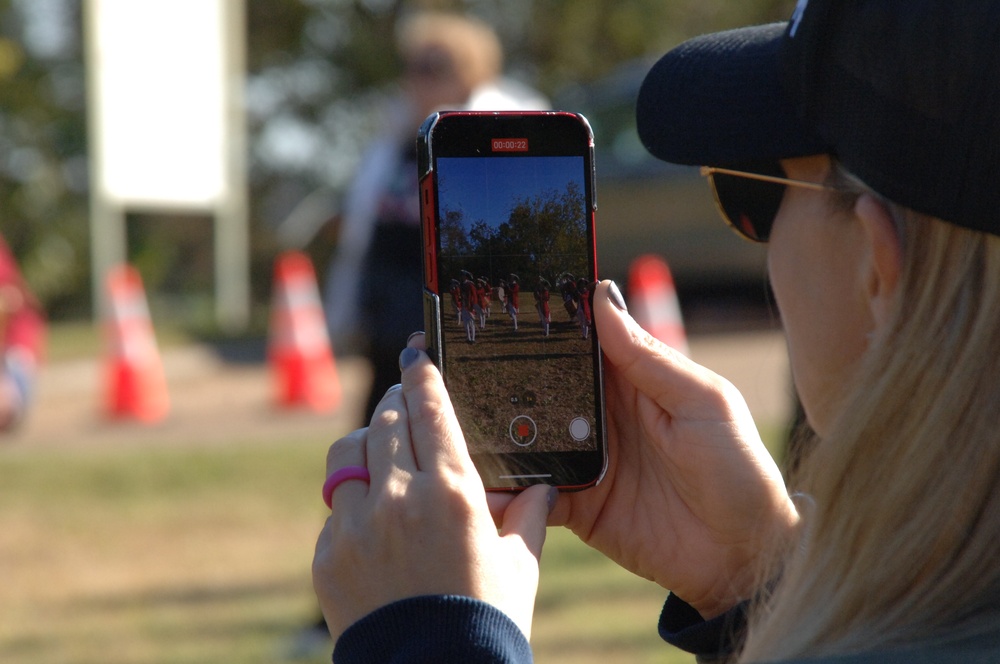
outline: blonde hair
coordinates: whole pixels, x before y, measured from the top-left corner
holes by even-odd
[[[794,488],[811,496],[815,505],[806,512],[802,539],[781,560],[773,593],[754,608],[740,662],[874,650],[898,644],[925,643],[997,630],[1000,602],[1000,416],[1000,237],[964,229],[889,203],[904,242],[904,263],[895,310],[885,333],[871,343],[841,415],[824,439],[815,443],[792,482]]]
[[[412,57],[424,50],[432,48],[440,49],[449,55],[463,84],[470,90],[493,80],[501,74],[503,63],[502,46],[494,30],[488,24],[468,16],[444,12],[425,11],[406,17],[400,24],[397,35],[398,49],[404,58]]]

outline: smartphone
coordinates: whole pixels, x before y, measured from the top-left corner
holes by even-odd
[[[417,139],[424,255],[424,312],[428,352],[441,370],[473,459],[488,490],[517,490],[539,482],[577,491],[599,483],[607,467],[604,386],[600,348],[590,313],[596,280],[594,143],[592,130],[583,115],[565,112],[447,112],[434,113],[423,123]]]

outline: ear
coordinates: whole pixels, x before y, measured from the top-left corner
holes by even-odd
[[[902,267],[902,245],[893,218],[887,207],[872,194],[864,193],[857,200],[854,207],[854,212],[859,221],[866,240],[868,258],[864,266],[866,274],[863,276],[872,317],[877,328],[881,327],[887,320],[897,289]]]

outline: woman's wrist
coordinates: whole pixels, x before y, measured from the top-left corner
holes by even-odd
[[[411,664],[447,664],[472,661],[490,664],[525,664],[532,661],[530,645],[524,634],[511,618],[493,605],[473,598],[454,595],[436,595],[415,597],[398,601],[373,611],[349,627],[336,642],[334,661],[347,663],[356,662],[389,661]]]

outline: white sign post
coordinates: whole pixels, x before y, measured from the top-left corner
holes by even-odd
[[[102,283],[107,270],[127,259],[125,216],[127,211],[184,211],[213,213],[215,220],[216,309],[219,325],[232,331],[245,327],[249,319],[249,252],[243,88],[245,76],[245,31],[244,0],[84,0],[87,59],[91,174],[91,233],[95,304],[101,312],[105,304]]]

